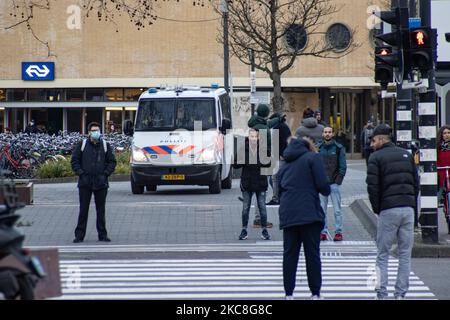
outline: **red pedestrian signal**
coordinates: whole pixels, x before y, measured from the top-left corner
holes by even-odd
[[[422,77],[427,77],[425,76],[429,73],[427,72],[433,68],[434,55],[433,50],[435,42],[433,40],[436,36],[434,30],[428,27],[419,27],[410,30],[410,48],[407,53],[410,59],[411,63],[411,68],[417,70],[421,72]]]
[[[428,32],[425,30],[423,30],[419,29],[421,30],[416,30],[411,32],[410,37],[411,35],[411,47],[416,48],[423,47],[427,47],[430,45],[429,42]]]

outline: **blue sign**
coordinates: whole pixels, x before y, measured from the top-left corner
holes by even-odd
[[[421,18],[409,18],[409,29],[421,27]]]
[[[27,81],[50,81],[54,80],[55,70],[54,62],[22,62],[22,80]]]

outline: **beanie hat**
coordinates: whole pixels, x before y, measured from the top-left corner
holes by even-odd
[[[269,106],[266,104],[259,104],[256,110],[258,116],[265,118],[269,116],[270,110]]]
[[[391,136],[392,132],[392,128],[389,125],[385,124],[381,124],[376,127],[375,128],[371,136],[372,138],[378,135],[386,135]]]

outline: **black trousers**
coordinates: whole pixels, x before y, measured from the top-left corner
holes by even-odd
[[[77,226],[75,230],[75,237],[79,239],[84,239],[86,232],[88,217],[89,208],[92,195],[93,193],[94,195],[97,217],[96,225],[99,239],[107,236],[106,224],[105,219],[105,207],[107,192],[107,188],[102,189],[98,190],[93,190],[90,188],[79,188],[79,194],[80,208]]]
[[[303,243],[304,246],[305,257],[306,263],[306,268],[308,283],[312,295],[320,295],[320,291],[322,282],[321,271],[320,244],[320,234],[325,224],[321,222],[316,222],[314,223],[305,225],[290,227],[283,230],[284,249],[283,256],[283,275],[284,287],[286,295],[292,295],[294,291],[296,282],[296,275],[300,250]]]

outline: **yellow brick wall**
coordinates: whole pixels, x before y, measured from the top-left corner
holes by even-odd
[[[69,30],[66,25],[66,21],[69,16],[66,12],[68,6],[78,2],[74,0],[51,1],[52,9],[48,12],[36,10],[33,26],[36,33],[42,40],[48,40],[52,49],[56,56],[48,59],[46,48],[36,41],[23,25],[11,30],[0,29],[1,47],[0,79],[20,79],[20,62],[25,61],[42,61],[51,60],[56,62],[56,78],[118,78],[185,77],[221,77],[223,73],[222,46],[216,42],[220,19],[210,6],[193,8],[191,1],[182,1],[178,4],[160,2],[159,16],[166,19],[191,20],[217,19],[212,21],[199,23],[175,22],[159,19],[151,26],[139,31],[133,26],[125,16],[116,18],[118,33],[114,24],[98,21],[96,17],[85,19],[81,30]],[[372,76],[369,37],[366,21],[368,17],[367,7],[375,1],[359,0],[335,0],[335,4],[342,7],[341,11],[331,18],[329,23],[325,24],[324,31],[331,23],[341,22],[356,30],[355,40],[361,46],[350,54],[338,60],[309,57],[300,57],[291,70],[284,75],[288,77],[303,77]],[[231,59],[231,70],[234,77],[247,77],[249,68],[235,59]],[[2,0],[0,4],[0,18],[3,27],[12,22],[9,16],[8,5],[10,1]],[[263,76],[261,71],[258,76]]]

